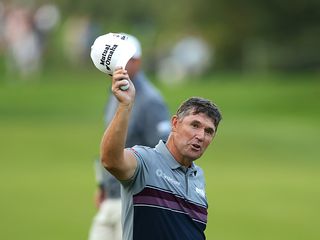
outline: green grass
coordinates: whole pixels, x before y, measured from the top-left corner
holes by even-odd
[[[206,78],[202,81],[190,81],[182,85],[167,86],[156,82],[166,99],[172,112],[176,109],[180,102],[188,97],[197,95],[212,99],[219,105],[223,113],[223,118],[215,140],[201,160],[197,161],[205,170],[209,203],[209,219],[207,229],[207,239],[230,240],[320,240],[319,222],[320,208],[320,149],[320,88],[319,75],[244,75],[220,74]],[[48,72],[31,81],[0,81],[0,183],[1,195],[0,202],[1,224],[0,239],[16,240],[20,239],[31,240],[39,239],[54,240],[86,239],[95,210],[93,202],[93,193],[95,189],[93,162],[99,150],[99,144],[103,128],[103,110],[109,86],[108,82],[99,72]]]

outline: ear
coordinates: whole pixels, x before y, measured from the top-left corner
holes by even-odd
[[[171,122],[172,132],[175,132],[177,127],[178,119],[176,115],[173,115],[171,119]]]

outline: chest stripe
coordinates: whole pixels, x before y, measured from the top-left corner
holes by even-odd
[[[169,210],[176,212],[183,213],[189,215],[194,221],[198,221],[203,223],[207,223],[207,210],[205,207],[197,205],[170,192],[164,191],[161,189],[149,186],[146,186],[141,192],[133,196],[133,206],[145,206],[156,207]]]

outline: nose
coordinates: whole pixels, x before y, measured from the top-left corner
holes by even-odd
[[[199,129],[197,132],[195,138],[196,136],[196,140],[197,138],[200,142],[204,141],[205,135],[205,131],[203,129]]]

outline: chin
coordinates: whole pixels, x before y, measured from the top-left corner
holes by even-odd
[[[190,161],[194,161],[198,159],[202,156],[202,153],[198,154],[192,154],[188,157],[192,160]]]

